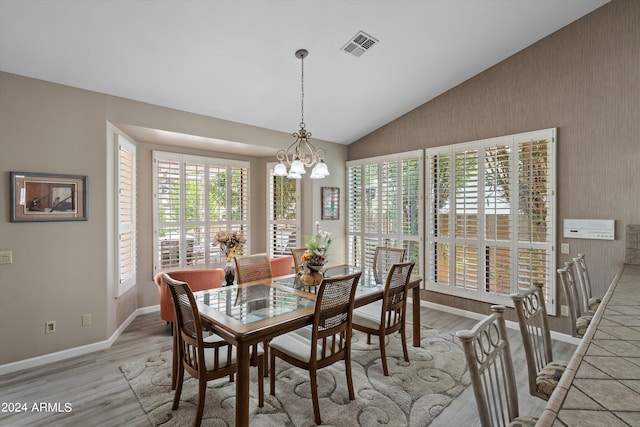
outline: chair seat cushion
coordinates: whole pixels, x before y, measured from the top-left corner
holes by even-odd
[[[310,362],[311,354],[311,340],[312,330],[311,325],[286,334],[278,336],[273,339],[269,342],[269,349],[275,349],[296,359],[305,362]],[[320,341],[318,341],[317,354],[318,359],[322,359],[322,349]],[[326,356],[330,355],[329,351]]]
[[[561,377],[565,371],[567,366],[567,361],[554,361],[547,364],[536,377],[536,384],[537,390],[545,396],[547,401],[555,389]]]
[[[580,316],[576,321],[576,331],[579,336],[584,336],[590,323],[592,319],[592,316]]]
[[[235,364],[236,362],[236,350],[234,346],[231,346],[231,355],[229,359],[228,354],[226,347],[220,348],[218,351],[218,367],[223,367]],[[210,371],[215,369],[215,349],[211,348],[204,348],[205,356],[205,364],[206,370]]]
[[[589,310],[594,311],[596,311],[599,306],[601,302],[601,298],[597,297],[591,297],[588,302]]]
[[[353,324],[361,326],[372,329],[379,329],[380,325],[381,316],[382,308],[382,301],[376,301],[353,310]]]
[[[510,427],[524,427],[535,426],[538,420],[538,418],[527,416],[521,416],[512,420],[509,424]]]

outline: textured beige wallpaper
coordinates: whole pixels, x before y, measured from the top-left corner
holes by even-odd
[[[625,225],[640,223],[640,0],[615,0],[610,3],[392,122],[349,146],[348,160],[371,157],[399,151],[407,151],[553,127],[558,127],[557,243],[570,243],[571,257],[581,251],[586,254],[595,294],[602,295],[625,258]],[[616,241],[562,239],[562,222],[564,218],[616,219]],[[425,300],[489,314],[489,305],[424,291]],[[553,330],[567,331],[567,318],[556,318],[551,320]],[[569,255],[558,255],[558,265],[569,260]]]

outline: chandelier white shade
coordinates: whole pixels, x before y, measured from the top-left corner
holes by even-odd
[[[321,149],[317,149],[309,140],[312,134],[305,129],[304,116],[304,58],[308,55],[308,51],[304,49],[296,51],[295,56],[301,60],[301,116],[300,129],[292,134],[295,139],[293,143],[285,150],[281,149],[277,152],[276,157],[279,162],[274,168],[274,176],[286,176],[292,179],[301,179],[302,175],[306,174],[306,167],[312,167],[310,178],[315,179],[323,178],[329,175],[328,167],[324,161],[325,152]],[[286,169],[288,164],[289,170]]]

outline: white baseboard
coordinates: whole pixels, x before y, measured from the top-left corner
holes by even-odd
[[[479,320],[485,317],[485,315],[456,308],[421,300],[421,306],[467,318]],[[552,330],[550,334],[553,340],[565,342],[571,344],[577,345],[581,342],[581,338],[575,338],[567,334],[560,333]],[[517,322],[506,320],[506,327],[513,329],[519,329],[519,325]]]
[[[0,375],[3,375],[67,359],[106,349],[112,346],[115,341],[138,315],[159,311],[159,305],[136,309],[117,329],[107,340],[65,350],[36,357],[0,365]]]

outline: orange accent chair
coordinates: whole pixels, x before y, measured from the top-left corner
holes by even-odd
[[[169,274],[175,280],[188,283],[193,292],[217,288],[223,285],[225,273],[223,269],[215,268],[217,269],[199,269],[170,271]],[[161,318],[167,322],[174,322],[174,307],[171,298],[171,293],[166,283],[162,277],[163,271],[155,276],[155,281],[158,287],[160,302],[160,312]]]
[[[274,258],[270,258],[270,261],[272,273],[272,277],[277,277],[292,274],[293,257],[289,255],[287,256],[278,257]]]

